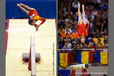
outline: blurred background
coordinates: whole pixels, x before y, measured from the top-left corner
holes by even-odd
[[[6,0],[6,19],[15,19],[24,18],[28,18],[25,13],[20,10],[17,6],[17,3],[22,3],[27,5],[31,7],[36,9],[39,15],[45,18],[56,18],[56,0]]]
[[[67,73],[69,72],[69,76],[71,72],[68,68],[69,66],[75,64],[81,64],[86,63],[90,64],[94,67],[95,65],[95,68],[101,66],[101,68],[97,68],[96,70],[92,69],[88,69],[88,71],[97,71],[101,72],[106,71],[107,73],[107,69],[105,67],[109,66],[108,65],[108,51],[109,53],[108,46],[108,25],[109,27],[108,20],[109,16],[108,11],[108,0],[58,0],[58,29],[57,33],[58,37],[58,67],[59,71],[57,71],[63,75],[61,76],[68,76],[68,74],[63,73],[63,71]],[[86,5],[85,6],[85,11],[86,17],[88,20],[90,24],[89,27],[89,34],[87,37],[81,38],[78,37],[77,31],[78,11],[78,3]],[[82,6],[80,9],[81,13],[82,11]],[[103,76],[103,73],[102,75],[100,75],[101,76]],[[97,76],[99,76],[99,75],[94,75]],[[75,75],[70,75],[73,76]],[[66,49],[68,50],[65,50]],[[93,49],[95,50],[92,50]],[[100,69],[102,70],[99,70]]]

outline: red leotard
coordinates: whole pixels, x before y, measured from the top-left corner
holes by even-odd
[[[83,36],[88,36],[89,27],[89,23],[86,30],[86,25],[82,22],[81,24],[77,26],[78,30],[78,35],[81,36],[82,36],[83,33],[85,35]]]
[[[43,21],[39,24],[43,24],[46,20],[42,17],[40,17],[35,9],[34,9],[30,11],[28,15],[29,15],[29,17],[34,19],[35,20],[40,20]]]

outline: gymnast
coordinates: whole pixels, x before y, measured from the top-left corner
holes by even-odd
[[[26,13],[28,17],[29,17],[28,22],[31,26],[35,26],[36,27],[36,31],[37,31],[39,26],[43,24],[46,20],[45,18],[39,16],[37,12],[34,8],[32,8],[27,5],[20,3],[21,4],[17,4],[17,5],[22,11]],[[36,23],[38,20],[43,21],[39,24],[36,24]]]

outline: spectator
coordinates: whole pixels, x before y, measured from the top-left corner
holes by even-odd
[[[98,42],[96,44],[97,48],[101,49],[103,46],[100,39],[98,39]]]
[[[95,33],[95,29],[94,26],[91,26],[89,30],[89,37],[92,37],[93,38]]]
[[[83,50],[84,48],[87,49],[88,48],[88,44],[86,43],[83,44]]]
[[[89,42],[88,47],[90,49],[95,49],[95,45],[94,47],[93,42]]]
[[[85,37],[83,36],[81,38],[80,37],[81,43],[85,43]]]
[[[74,29],[74,32],[72,34],[72,39],[76,39],[80,37],[78,37],[78,32],[77,34],[76,29]]]
[[[78,43],[76,47],[78,48],[76,49],[81,49],[82,48],[82,44]]]
[[[73,22],[75,22],[76,20],[76,23],[78,19],[77,15],[77,11],[73,16]]]
[[[76,52],[78,51],[77,49],[87,48],[88,49],[103,49],[105,50],[102,50],[106,52],[108,48],[108,18],[109,17],[108,10],[108,0],[59,0],[58,3],[59,7],[58,5],[58,33],[57,31],[58,39],[58,48],[61,49],[61,48],[64,49],[74,49],[76,50],[72,52]],[[78,17],[77,6],[78,3],[86,5],[85,6],[85,10],[86,18],[88,19],[89,23],[89,35],[86,37],[80,37],[79,39],[77,32],[78,31],[77,26]],[[105,42],[104,40],[99,40],[102,39],[101,37],[105,38]],[[94,52],[94,57],[95,59],[96,55]],[[94,38],[96,42],[96,43],[93,42]],[[94,50],[89,50],[92,51]],[[82,12],[82,9],[81,10]]]
[[[103,22],[101,25],[101,26],[100,30],[103,35],[104,33],[105,27]]]
[[[65,32],[64,31],[63,29],[62,32],[60,32],[62,38],[65,38],[66,36]]]
[[[70,42],[71,39],[68,37],[67,36],[65,40],[64,38],[65,43],[66,43],[68,48],[71,49],[72,47],[72,46]]]
[[[94,37],[98,38],[102,36],[102,35],[99,30],[100,29],[96,29],[96,33],[95,33]]]
[[[72,32],[74,32],[74,30],[77,30],[77,21],[74,25],[73,29],[72,27]]]
[[[103,33],[103,37],[106,38],[107,38],[108,34],[106,28]]]
[[[108,40],[107,38],[105,44],[108,49]]]
[[[72,2],[73,12],[74,13],[77,11],[78,5],[79,2],[76,0],[75,0]]]
[[[69,45],[68,43],[65,43],[63,48],[61,49],[69,49],[66,51],[70,51],[69,48],[70,50]]]

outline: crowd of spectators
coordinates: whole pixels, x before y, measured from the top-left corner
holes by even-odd
[[[58,32],[57,30],[58,38],[58,49],[75,49],[79,48],[77,49],[84,48],[95,48],[99,49],[100,47],[100,49],[104,48],[102,49],[108,48],[108,16],[109,18],[108,9],[108,0],[59,0],[58,3]],[[89,23],[89,35],[86,37],[81,37],[83,38],[78,37],[77,30],[78,15],[77,11],[78,7],[78,3],[86,5],[85,6],[85,10],[86,18],[88,19]],[[81,9],[80,11],[82,11]]]

